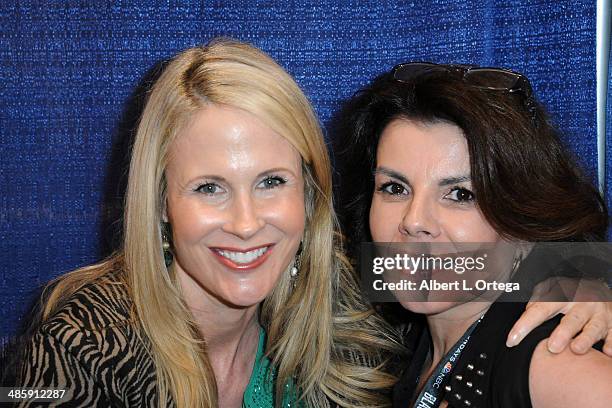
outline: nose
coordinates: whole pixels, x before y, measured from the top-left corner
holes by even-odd
[[[247,240],[256,234],[266,224],[258,212],[252,197],[247,193],[238,193],[235,197],[229,209],[229,216],[227,221],[222,228],[225,232],[235,235],[243,240]]]
[[[432,203],[423,198],[413,196],[413,199],[408,203],[398,228],[400,234],[406,238],[415,239],[426,241],[436,239],[440,234],[440,227],[434,212],[434,207]]]

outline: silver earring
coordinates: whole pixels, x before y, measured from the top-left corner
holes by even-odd
[[[298,250],[295,255],[292,267],[290,269],[290,275],[293,281],[298,276],[300,267],[301,265],[301,261],[302,243],[300,243]],[[295,286],[295,281],[294,284]]]
[[[294,259],[293,265],[290,270],[290,276],[293,278],[297,277],[299,271],[298,269],[297,262],[298,264],[297,258],[295,261]]]
[[[174,257],[171,248],[171,233],[170,224],[167,222],[161,222],[161,226],[162,248],[165,265],[168,268],[172,263]]]

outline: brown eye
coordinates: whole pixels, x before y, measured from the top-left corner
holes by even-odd
[[[453,201],[461,203],[474,201],[475,197],[474,193],[467,189],[459,187],[454,187],[445,197]]]
[[[399,195],[407,194],[407,191],[405,187],[400,184],[393,182],[389,182],[384,184],[379,188],[379,191],[383,192],[383,193],[396,196]]]

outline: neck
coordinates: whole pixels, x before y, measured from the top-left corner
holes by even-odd
[[[258,312],[258,305],[247,307],[239,307],[228,305],[211,295],[177,265],[177,275],[183,294],[186,303],[193,316],[194,321],[201,335],[206,341],[207,354],[211,360],[224,360],[226,364],[232,365],[238,355],[242,353],[253,356],[257,346],[259,329]]]
[[[432,365],[429,371],[433,369],[463,335],[472,324],[484,314],[491,304],[486,302],[469,302],[454,307],[441,313],[426,316],[433,344]]]

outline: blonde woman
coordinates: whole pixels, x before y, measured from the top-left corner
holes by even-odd
[[[54,398],[50,405],[150,407],[268,407],[309,406],[376,407],[389,405],[388,393],[396,379],[391,373],[391,360],[407,360],[393,333],[360,298],[355,280],[336,242],[337,224],[333,210],[330,162],[318,122],[306,98],[289,75],[263,52],[239,42],[217,40],[204,47],[186,50],[170,61],[153,87],[141,119],[134,144],[126,198],[123,250],[104,262],[71,273],[58,280],[48,294],[40,325],[25,351],[20,387],[52,387],[66,391],[61,399]],[[25,399],[22,406],[36,403],[33,399]]]
[[[333,210],[330,162],[320,128],[308,101],[290,76],[268,56],[249,45],[219,39],[205,47],[186,50],[172,60],[154,85],[140,121],[133,149],[126,200],[123,250],[105,262],[70,273],[58,280],[47,300],[41,325],[27,350],[21,387],[51,387],[67,390],[62,400],[73,406],[248,407],[299,406],[383,406],[387,401],[383,396],[396,379],[383,371],[389,355],[402,352],[383,323],[364,305],[335,241],[336,221]]]

